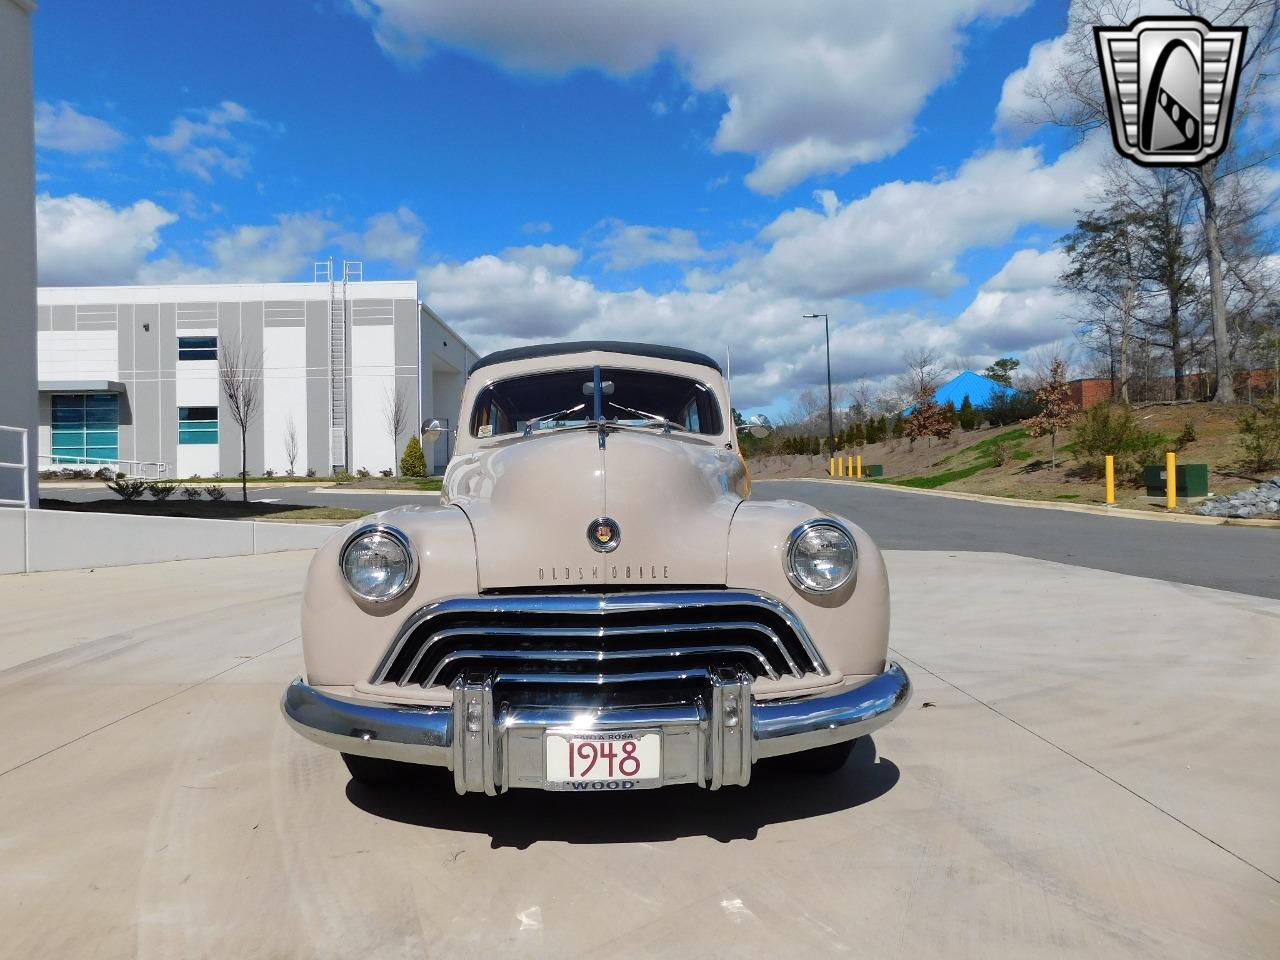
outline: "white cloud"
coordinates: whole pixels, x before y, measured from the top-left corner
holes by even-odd
[[[70,104],[64,101],[57,104],[41,101],[36,104],[34,113],[36,142],[39,147],[72,153],[102,153],[114,150],[125,142],[126,137],[106,120],[80,113]]]
[[[246,225],[211,234],[203,243],[206,263],[193,263],[173,253],[144,265],[139,271],[139,278],[146,283],[253,282],[297,280],[309,277],[312,265],[329,243],[336,242],[337,227],[318,213],[291,213],[278,215],[272,224]]]
[[[40,284],[63,285],[130,282],[136,279],[147,258],[159,246],[161,230],[178,219],[176,215],[149,200],[141,200],[131,205],[117,208],[105,201],[77,195],[56,197],[41,193],[36,199],[38,272]]]
[[[695,232],[682,228],[636,225],[626,224],[616,219],[604,221],[600,226],[606,231],[598,243],[599,251],[597,257],[602,260],[606,269],[615,270],[631,269],[653,263],[672,262],[688,262],[706,259],[710,255],[701,247]]]
[[[417,266],[421,243],[426,228],[415,212],[403,204],[396,211],[379,213],[367,220],[366,229],[363,234],[344,238],[343,245],[348,247],[355,257],[376,261],[384,261],[403,268]]]
[[[842,205],[830,191],[820,194],[821,211],[800,207],[783,213],[760,233],[771,246],[757,264],[749,264],[780,290],[823,296],[849,295],[906,287],[944,293],[965,281],[956,271],[956,258],[970,248],[1006,243],[1022,224],[1064,225],[1070,223],[1094,186],[1100,138],[1095,138],[1046,164],[1037,149],[997,150],[981,154],[964,163],[953,177],[935,181],[894,182],[880,185],[861,198]]]
[[[568,273],[581,260],[581,251],[565,245],[547,244],[508,247],[499,255],[503,259],[529,267],[542,267],[554,273]]]
[[[814,0],[804,5],[713,0],[691,5],[684,0],[650,0],[644,3],[613,4],[587,0],[548,0],[542,3],[507,3],[499,13],[490,5],[453,0],[350,0],[355,11],[371,22],[376,40],[389,55],[406,62],[419,62],[435,43],[465,48],[512,70],[559,74],[590,67],[620,76],[632,75],[669,56],[696,92],[721,94],[728,103],[714,140],[715,150],[751,153],[760,161],[746,181],[753,190],[775,194],[817,173],[836,172],[893,154],[911,138],[914,118],[931,92],[955,74],[966,28],[976,20],[1020,13],[1028,0],[848,0]]]
[[[546,234],[552,232],[553,226],[549,221],[536,221],[534,222],[528,222],[522,225],[521,230],[527,234]]]
[[[1060,340],[1072,333],[1077,302],[1072,295],[1058,286],[1058,278],[1068,266],[1067,256],[1060,250],[1039,251],[1032,249],[1016,251],[1000,270],[982,285],[973,300],[951,327],[966,353],[1001,354],[1024,351]]]
[[[146,137],[149,146],[170,156],[178,167],[191,173],[207,183],[212,182],[214,173],[220,171],[234,177],[242,177],[249,169],[249,148],[236,138],[232,128],[260,124],[246,107],[231,101],[223,101],[217,108],[187,111],[191,116],[176,116],[167,135]]]

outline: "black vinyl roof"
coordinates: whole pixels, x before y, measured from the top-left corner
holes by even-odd
[[[719,364],[707,355],[683,348],[623,341],[576,341],[560,343],[540,344],[497,351],[482,358],[470,368],[472,373],[481,368],[514,361],[597,351],[655,358],[702,365],[723,373]]]

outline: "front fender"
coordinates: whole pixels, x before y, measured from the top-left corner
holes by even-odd
[[[366,517],[343,528],[318,549],[308,569],[302,607],[302,639],[307,681],[316,686],[352,686],[368,679],[408,613],[440,597],[478,594],[475,542],[470,523],[460,508],[433,506],[404,507]],[[372,520],[392,524],[408,535],[418,555],[419,571],[415,585],[401,597],[384,605],[358,601],[348,590],[338,568],[338,555],[350,532]]]
[[[855,582],[836,593],[818,596],[804,593],[792,585],[784,570],[785,551],[790,533],[804,521],[826,515],[811,506],[793,501],[746,501],[736,511],[730,528],[727,573],[727,587],[766,591],[789,606],[806,626],[834,676],[873,676],[882,672],[887,655],[889,630],[889,594],[887,572],[879,549],[864,530],[842,517],[837,517],[853,534],[860,559]]]

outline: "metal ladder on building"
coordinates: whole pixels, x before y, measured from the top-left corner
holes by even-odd
[[[363,262],[344,260],[340,288],[334,275],[334,264],[332,258],[315,264],[314,278],[316,282],[329,282],[328,324],[329,330],[330,404],[330,427],[331,467],[334,474],[348,470],[348,399],[347,395],[348,313],[348,282],[362,282]]]

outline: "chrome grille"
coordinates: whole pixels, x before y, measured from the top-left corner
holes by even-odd
[[[778,600],[762,593],[730,590],[691,590],[654,593],[530,594],[454,598],[427,605],[408,618],[371,677],[373,683],[449,685],[463,672],[491,670],[513,678],[525,676],[540,683],[622,683],[669,679],[735,664],[755,678],[825,674],[829,671],[797,616]]]

